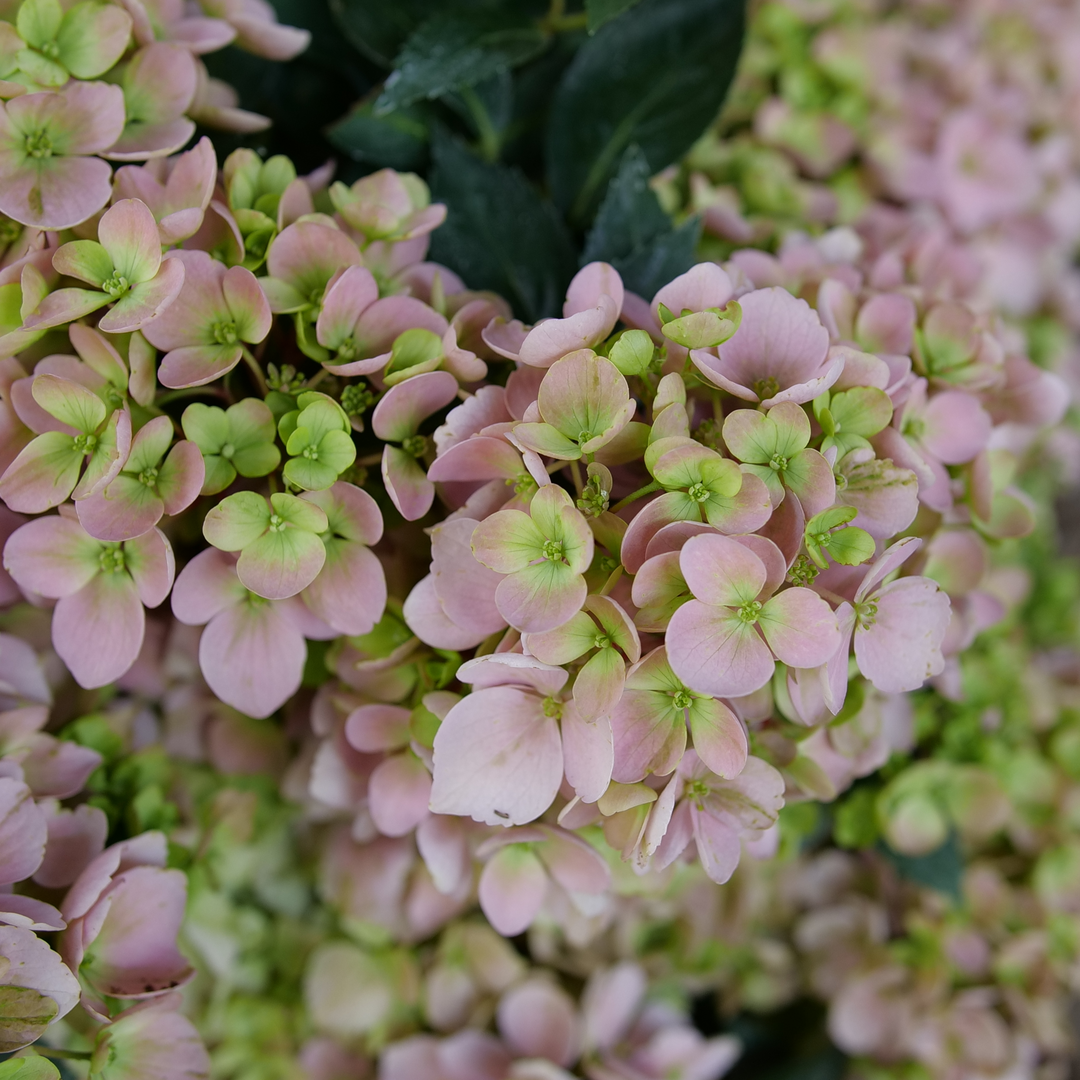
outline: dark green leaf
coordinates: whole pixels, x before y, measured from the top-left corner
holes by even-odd
[[[376,168],[388,167],[401,171],[417,171],[423,167],[427,159],[428,130],[424,119],[417,109],[402,109],[385,116],[375,116],[370,103],[364,103],[327,129],[327,136],[333,145],[353,159]]]
[[[539,53],[546,45],[547,35],[535,26],[486,16],[440,15],[427,21],[409,38],[395,62],[395,69],[386,81],[384,91],[375,104],[375,114],[383,114],[423,99],[436,99],[451,91],[475,84],[527,61]]]
[[[432,199],[448,206],[447,222],[432,234],[431,258],[452,268],[473,288],[497,290],[511,302],[517,315],[530,322],[559,312],[566,287],[576,268],[575,253],[560,217],[534,190],[517,170],[481,161],[447,133],[437,131],[433,143]]]
[[[372,60],[389,68],[405,40],[426,19],[446,8],[445,0],[329,0],[331,10],[336,20],[352,44],[362,53]]]
[[[549,118],[547,136],[548,178],[555,203],[579,223],[590,219],[627,146],[638,143],[653,174],[683,156],[716,114],[731,82],[743,37],[744,0],[643,0],[636,7],[606,25],[583,44],[556,91]]]
[[[636,4],[640,0],[586,0],[587,25],[589,34],[595,34],[599,28]]]
[[[606,194],[587,239],[583,262],[598,260],[609,262],[619,271],[627,287],[647,299],[652,297],[662,285],[688,270],[695,261],[695,251],[700,233],[700,223],[696,218],[676,230],[648,184],[649,166],[641,149],[635,145],[625,150],[617,175],[610,181]]]
[[[701,220],[695,217],[676,230],[660,236],[652,243],[613,263],[620,273],[626,286],[648,300],[664,285],[689,269],[697,261],[695,254],[701,231]]]
[[[896,852],[883,843],[878,848],[893,865],[900,877],[919,885],[931,888],[959,901],[961,897],[961,884],[964,865],[964,859],[956,833],[952,832],[944,843],[934,851],[920,856],[908,856]]]
[[[664,234],[672,231],[671,220],[661,207],[655,194],[648,186],[650,175],[649,165],[641,148],[633,144],[623,153],[617,174],[612,178],[588,236],[583,258],[587,262],[599,259],[610,262],[626,257],[636,250],[647,246]]]

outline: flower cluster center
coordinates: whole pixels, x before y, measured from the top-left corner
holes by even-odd
[[[220,344],[231,345],[236,344],[238,340],[238,332],[235,322],[230,320],[221,320],[213,324],[212,331],[215,341]]]
[[[39,130],[26,135],[24,144],[26,153],[29,157],[37,159],[48,158],[52,156],[53,150],[51,139],[45,130]]]
[[[114,298],[122,296],[128,292],[131,286],[126,277],[118,272],[114,272],[114,274],[102,282],[101,289]]]
[[[99,564],[102,572],[109,573],[117,573],[125,570],[125,558],[123,550],[119,544],[115,546],[107,548],[101,552],[99,559]]]
[[[269,523],[269,529],[273,532],[282,532],[286,527],[286,521],[279,515],[275,513],[270,516]]]
[[[761,602],[755,600],[743,604],[737,609],[738,617],[747,624],[757,622],[760,616],[763,606]]]
[[[704,503],[709,497],[709,492],[704,483],[699,481],[690,486],[686,493],[690,499],[698,503]]]
[[[542,554],[544,559],[555,562],[562,561],[564,554],[564,547],[562,541],[552,540],[545,540],[542,547]]]

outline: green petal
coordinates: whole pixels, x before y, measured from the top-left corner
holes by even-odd
[[[343,432],[334,430],[329,432],[323,437],[318,446],[318,460],[332,468],[339,474],[352,465],[356,458],[356,448],[351,436]]]
[[[274,443],[276,430],[273,414],[266,404],[253,398],[249,398],[230,407],[227,411],[228,426],[227,431],[228,439],[237,450],[251,448],[261,444]]]
[[[322,509],[312,503],[286,493],[277,493],[270,496],[271,505],[276,514],[299,530],[317,534],[328,531],[328,520]]]
[[[120,5],[109,3],[104,0],[91,0],[76,4],[66,13],[56,38],[60,60],[72,75],[81,79],[93,79],[112,68],[123,54],[129,41],[132,21]]]
[[[29,45],[39,48],[53,41],[59,31],[64,12],[59,0],[24,0],[19,9],[16,19],[16,27],[20,35]]]
[[[873,538],[861,528],[848,527],[831,534],[826,549],[830,557],[835,561],[844,565],[858,565],[873,557],[876,547]]]
[[[319,537],[310,532],[293,528],[277,531],[270,530],[244,549],[237,565],[237,572],[245,586],[258,594],[273,599],[284,598],[299,592],[314,580],[325,561],[325,548]]]
[[[208,513],[203,525],[203,533],[208,542],[222,551],[235,551],[243,549],[255,542],[268,528],[272,511],[264,498],[253,492],[239,492],[226,498]]]
[[[53,258],[54,265],[60,273],[100,287],[114,272],[114,263],[104,246],[92,240],[75,240],[59,247]]]
[[[704,483],[711,494],[726,498],[731,498],[738,494],[742,486],[742,473],[735,462],[729,459],[713,458],[702,462],[700,471]]]
[[[254,445],[236,452],[231,459],[236,471],[241,475],[249,478],[265,476],[277,468],[280,463],[281,457],[280,450],[271,442]]]
[[[123,470],[128,473],[136,474],[155,467],[161,462],[172,443],[173,437],[172,421],[165,417],[157,417],[142,428],[133,440],[130,454]]]
[[[546,456],[562,460],[579,460],[582,453],[580,446],[550,424],[544,423],[521,423],[514,427],[514,437],[524,447]]]
[[[217,455],[204,455],[205,476],[201,494],[206,495],[216,494],[230,486],[236,477],[237,471],[229,461]]]
[[[870,437],[882,431],[892,419],[893,411],[891,400],[881,389],[868,387],[858,387],[835,395],[830,402],[830,411],[839,431],[846,434]]]
[[[309,491],[320,491],[328,489],[336,482],[339,473],[324,462],[300,457],[293,457],[284,466],[283,474],[289,482],[299,488]]]
[[[217,454],[226,443],[230,441],[231,427],[230,420],[225,411],[217,407],[197,403],[188,406],[182,415],[181,422],[185,436],[197,445],[204,455]]]
[[[107,413],[106,407],[100,398],[80,384],[45,373],[35,378],[31,390],[37,404],[59,421],[86,434],[94,433],[106,419]]]
[[[18,68],[33,81],[45,87],[60,87],[69,80],[69,72],[60,64],[50,60],[31,48],[20,49],[17,55]]]

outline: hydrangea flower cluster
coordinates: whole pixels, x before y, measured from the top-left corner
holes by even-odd
[[[1028,580],[992,557],[1037,527],[1036,506],[1018,483],[1029,450],[1062,420],[1070,394],[1000,311],[1027,316],[1062,293],[1048,276],[1024,299],[1034,259],[1060,268],[1073,179],[1058,150],[1025,142],[1014,68],[955,87],[949,63],[1000,5],[966,5],[940,47],[888,23],[889,78],[861,88],[849,125],[778,78],[742,164],[779,147],[812,181],[795,183],[818,235],[791,234],[769,251],[740,246],[765,237],[696,171],[690,193],[724,246],[651,296],[634,295],[611,264],[588,262],[571,281],[561,315],[532,325],[425,255],[445,212],[419,177],[381,169],[351,185],[240,149],[219,163],[192,121],[250,131],[260,125],[196,57],[231,42],[282,60],[307,43],[258,0],[191,5],[23,0],[10,17],[0,91],[10,153],[0,163],[0,210],[12,221],[0,267],[0,531],[0,1002],[0,1053],[37,1045],[86,1062],[92,1080],[204,1077],[214,1075],[457,1080],[717,1080],[741,1052],[731,1035],[705,1036],[691,1024],[690,995],[715,991],[726,1009],[772,1009],[807,993],[827,1003],[832,1042],[871,1070],[1024,1077],[1065,1053],[1062,991],[1076,958],[1075,683],[1071,655],[1029,656],[1009,635]],[[812,49],[815,77],[839,80],[866,39],[861,22],[795,3],[765,5],[744,93],[759,95],[781,45]],[[860,193],[934,203],[940,219],[883,206],[843,213],[856,132]],[[961,846],[977,860],[945,888],[925,862]],[[721,180],[732,163],[714,144],[691,156]],[[1046,12],[1034,24],[1046,50],[1070,23]],[[921,127],[898,106],[937,87]],[[505,940],[526,933],[528,962]]]
[[[165,164],[215,198],[181,229],[137,195],[153,178],[145,165],[118,171],[110,207],[75,240],[59,235],[19,267],[20,323],[11,331],[0,495],[10,514],[4,561],[12,597],[51,607],[51,646],[81,688],[139,684],[169,635],[197,657],[202,708],[227,710],[214,755],[250,766],[276,759],[263,720],[294,699],[315,659],[305,745],[286,785],[329,830],[325,887],[354,918],[411,941],[429,936],[477,900],[496,931],[515,936],[542,916],[591,936],[613,916],[615,866],[649,877],[695,857],[714,883],[729,880],[745,848],[767,856],[784,799],[829,798],[881,764],[894,746],[879,717],[890,696],[949,678],[963,649],[1006,610],[988,574],[987,543],[1028,532],[1032,510],[1011,484],[1013,457],[993,443],[997,427],[1051,425],[1064,410],[1064,389],[1019,353],[992,317],[924,288],[883,283],[853,234],[821,241],[815,306],[776,282],[776,260],[755,251],[693,268],[648,300],[629,294],[611,265],[591,263],[571,283],[562,317],[524,327],[497,297],[469,292],[449,270],[423,260],[428,235],[444,216],[417,178],[383,171],[347,187],[296,178],[288,162],[236,151],[218,175],[205,143]],[[81,999],[111,1055],[125,1031],[160,1048],[159,1025],[203,1061],[169,994],[191,974],[175,947],[185,876],[166,867],[162,837],[152,832],[104,850],[100,818],[85,819],[87,868],[40,930],[67,925],[54,966],[68,993],[22,1043]],[[405,957],[372,963],[350,945],[329,942],[310,967],[308,1001],[332,1034],[359,1030],[331,1020],[343,986],[377,977],[395,988],[361,1031],[393,1029],[394,1001],[413,1001]],[[566,1012],[527,981],[500,1008],[503,1044],[462,1050],[504,1061],[491,1075],[530,1075],[509,1061],[537,1056],[531,1010]],[[48,865],[47,817],[24,779],[13,778],[11,829],[30,846],[14,881]],[[417,568],[409,522],[430,521],[431,572]],[[403,1062],[435,1060],[458,1051],[422,1041],[400,1051]],[[126,924],[149,894],[160,895],[161,925]],[[551,1060],[570,1065],[587,1045],[566,1034],[565,1016],[551,1029],[568,1042]],[[153,613],[171,597],[172,631]],[[116,930],[93,914],[105,897]],[[115,1003],[146,998],[145,1015]]]

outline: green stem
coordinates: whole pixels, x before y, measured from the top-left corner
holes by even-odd
[[[40,1044],[36,1044],[33,1048],[36,1054],[40,1056],[65,1060],[72,1060],[87,1061],[92,1060],[92,1051],[63,1050],[44,1046]]]
[[[255,380],[260,392],[261,396],[265,397],[269,391],[263,372],[259,363],[246,346],[242,346],[242,355]]]
[[[170,391],[156,396],[154,404],[159,407],[176,400],[180,400],[193,397],[212,396],[227,400],[227,396],[223,389],[207,386],[196,386]]]
[[[610,508],[611,513],[616,513],[624,507],[652,492],[660,490],[662,485],[656,480],[627,496]]]
[[[480,141],[480,150],[481,156],[485,161],[494,162],[498,160],[500,149],[500,139],[499,134],[491,121],[490,115],[472,87],[464,86],[459,89],[459,94],[468,107],[475,123]]]
[[[624,572],[624,567],[620,564],[609,576],[604,585],[600,591],[599,595],[604,596],[608,596],[611,591],[621,578]]]
[[[583,484],[579,460],[573,458],[570,462],[572,476],[575,486],[577,495],[580,497],[583,490]]]
[[[320,383],[323,379],[329,375],[327,369],[323,368],[305,383],[305,387],[306,391],[312,389]]]
[[[383,456],[381,452],[378,452],[358,459],[355,464],[364,467],[369,467],[380,464]]]

